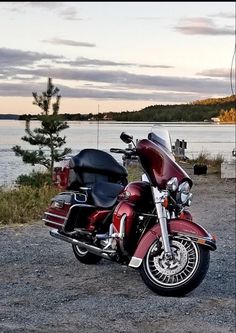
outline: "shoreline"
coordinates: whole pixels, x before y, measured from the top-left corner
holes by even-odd
[[[88,123],[97,124],[97,123],[104,124],[112,124],[123,123],[128,124],[132,123],[137,124],[144,124],[142,123],[149,124],[182,124],[180,125],[187,124],[199,124],[204,125],[202,124],[221,125],[236,125],[236,122],[226,122],[205,120],[203,121],[164,121],[160,122],[154,121],[138,121],[132,120],[128,121],[116,120],[80,120],[66,119],[63,121],[70,122]],[[2,118],[0,114],[0,122],[3,121],[14,121],[25,122],[25,120],[16,118]],[[35,119],[31,119],[31,122],[37,122],[40,120]]]

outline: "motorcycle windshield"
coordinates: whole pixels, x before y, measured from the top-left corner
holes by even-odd
[[[172,153],[172,148],[171,139],[169,133],[167,129],[159,125],[153,125],[149,134],[148,135],[148,139],[159,145],[160,145],[170,153]]]
[[[165,189],[167,183],[172,177],[176,177],[180,183],[186,180],[189,182],[190,186],[192,186],[192,182],[190,178],[186,172],[176,163],[174,156],[172,153],[172,149],[170,136],[168,130],[160,126],[154,125],[148,135],[148,139],[144,139],[137,142],[137,151],[140,161],[145,172],[150,182],[153,186],[157,186],[161,189]]]

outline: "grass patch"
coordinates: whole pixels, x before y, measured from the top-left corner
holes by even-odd
[[[51,198],[57,193],[61,191],[48,183],[48,175],[39,175],[38,172],[28,176],[22,175],[18,180],[18,187],[12,189],[0,188],[0,225],[19,224],[25,224],[42,218],[43,213],[49,205]],[[196,158],[186,160],[188,165],[201,164],[207,165],[212,172],[216,173],[220,172],[221,164],[224,160],[223,156],[219,154],[213,158],[208,153],[201,152]],[[140,181],[143,170],[139,164],[134,163],[129,165],[127,168],[128,174],[128,182],[136,181]]]
[[[221,165],[224,161],[223,155],[221,154],[217,154],[217,155],[212,157],[210,153],[206,152],[200,152],[198,156],[197,157],[192,159],[188,159],[188,161],[186,161],[192,165],[196,164],[201,165],[207,165],[211,172],[220,173],[221,171]]]
[[[128,182],[139,181],[141,180],[141,176],[144,172],[141,167],[139,163],[133,163],[135,164],[131,164],[126,168],[128,172]]]
[[[21,186],[17,188],[9,190],[5,189],[0,190],[0,225],[17,224],[23,224],[31,222],[35,220],[41,219],[44,211],[48,207],[50,200],[59,190],[54,187],[45,185],[39,188],[35,188],[30,186]]]

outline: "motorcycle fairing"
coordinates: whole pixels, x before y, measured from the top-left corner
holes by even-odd
[[[188,220],[178,219],[173,219],[168,222],[168,228],[169,234],[181,236],[191,238],[195,242],[208,247],[211,251],[216,249],[215,238],[210,234],[201,226],[198,224]],[[146,254],[152,243],[161,237],[161,229],[159,223],[150,229],[143,237],[140,241],[138,245],[134,254],[133,255],[129,264],[130,267],[137,268],[140,266]]]
[[[147,139],[141,139],[137,144],[137,151],[142,165],[148,177],[150,182],[153,186],[157,187],[162,190],[166,189],[166,185],[171,177],[176,177],[179,183],[186,181],[188,181],[191,188],[192,182],[187,173],[177,164],[171,155],[167,153],[165,148],[159,144],[159,145]]]

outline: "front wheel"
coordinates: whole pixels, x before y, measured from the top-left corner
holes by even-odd
[[[95,264],[99,262],[102,258],[96,255],[89,252],[84,248],[77,245],[72,244],[72,248],[76,258],[81,262],[87,264]]]
[[[149,249],[143,261],[140,271],[141,276],[146,285],[157,294],[165,296],[182,296],[188,293],[197,287],[203,280],[208,270],[210,258],[209,249],[194,242],[189,238],[182,238],[174,237],[170,242],[173,258],[169,260],[165,258],[164,251],[159,241],[154,242]]]

